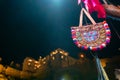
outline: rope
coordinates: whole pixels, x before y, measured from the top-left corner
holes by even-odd
[[[107,1],[105,0],[103,0],[104,3],[108,5]]]
[[[103,75],[105,79],[105,80],[109,80],[109,79],[106,72],[105,71],[101,64],[101,61],[100,63],[101,69],[103,73]]]
[[[103,67],[102,66],[97,54],[98,53],[92,53],[90,50],[90,53],[94,58],[96,62],[96,65],[98,73],[98,80],[109,80],[109,79]]]
[[[108,0],[103,0],[104,3],[108,5],[109,4],[113,4]]]
[[[116,29],[113,27],[113,29],[117,35],[120,40],[120,36]]]

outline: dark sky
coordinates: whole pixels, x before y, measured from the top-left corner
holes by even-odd
[[[0,56],[2,56],[4,61],[8,62],[13,60],[17,62],[22,62],[25,57],[28,56],[38,59],[41,54],[41,56],[45,56],[47,55],[52,51],[58,48],[60,48],[68,52],[72,56],[77,58],[79,53],[81,52],[81,51],[86,53],[86,55],[90,56],[89,52],[86,52],[80,49],[74,44],[72,40],[71,35],[70,27],[73,26],[78,26],[79,22],[79,12],[81,8],[81,7],[77,5],[77,0],[0,0]],[[119,55],[119,53],[118,49],[120,46],[120,40],[115,32],[113,28],[115,28],[120,35],[120,21],[118,20],[114,20],[110,18],[107,18],[107,22],[108,22],[112,32],[112,37],[111,42],[106,48],[101,51],[98,52],[100,57],[110,57],[115,55]],[[91,15],[96,19],[94,20],[99,20],[94,17],[94,15]]]

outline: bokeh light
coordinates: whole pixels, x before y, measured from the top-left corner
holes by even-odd
[[[79,56],[80,58],[84,58],[86,56],[84,54],[80,54]]]
[[[69,74],[64,74],[61,79],[62,80],[71,80],[71,78]]]

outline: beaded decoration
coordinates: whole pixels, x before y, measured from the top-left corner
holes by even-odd
[[[94,25],[90,25],[75,27],[71,27],[71,31],[73,40],[76,45],[80,48],[84,49],[85,50],[90,50],[95,51],[100,50],[105,47],[106,47],[106,45],[110,42],[111,34],[110,29],[107,23],[106,22],[105,20],[104,22],[98,23],[97,23]]]

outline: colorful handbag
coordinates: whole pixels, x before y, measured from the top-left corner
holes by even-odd
[[[99,22],[101,23],[96,23],[87,11],[83,8],[82,7],[80,18],[79,26],[77,27],[71,27],[72,38],[74,42],[78,47],[83,49],[86,50],[91,50],[93,51],[100,50],[105,47],[106,47],[106,43],[107,45],[110,41],[111,35],[110,29],[107,23],[105,22],[107,21]],[[84,25],[83,27],[82,23],[83,17],[83,11],[92,23],[91,25]]]

